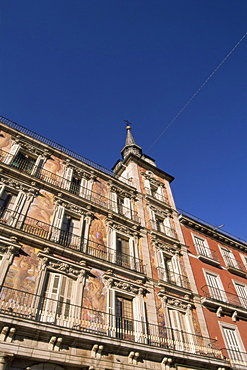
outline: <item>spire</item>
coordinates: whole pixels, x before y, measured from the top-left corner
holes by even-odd
[[[125,145],[121,152],[123,158],[124,160],[127,156],[127,155],[131,153],[139,157],[143,156],[142,155],[142,149],[140,146],[136,145],[135,141],[131,132],[131,128],[130,124],[131,123],[126,120],[125,119],[126,124],[126,128],[127,132],[126,138]]]

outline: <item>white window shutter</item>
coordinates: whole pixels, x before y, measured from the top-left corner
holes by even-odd
[[[72,176],[73,174],[73,169],[69,167],[66,167],[64,172],[62,184],[62,187],[67,190],[70,190]]]
[[[144,186],[145,186],[146,193],[150,195],[151,194],[150,181],[149,180],[145,178],[144,182]]]
[[[5,184],[0,184],[0,197],[1,197],[5,189]]]
[[[124,215],[129,218],[131,218],[131,202],[130,198],[125,197],[124,200]]]
[[[116,331],[116,327],[115,308],[115,298],[116,300],[115,294],[115,290],[110,288],[108,289],[107,302],[107,314],[108,320],[107,318],[108,332],[111,337],[115,336]]]
[[[88,182],[86,178],[84,176],[81,180],[80,187],[79,196],[85,198],[87,198],[87,187],[88,183],[87,185]]]
[[[134,327],[135,341],[138,343],[145,343],[147,338],[146,337],[147,332],[146,321],[146,317],[144,299],[142,295],[137,295],[133,300],[133,307],[134,323]]]
[[[40,154],[37,158],[31,173],[31,175],[34,175],[39,176],[39,173],[41,169],[43,166],[45,160],[43,156],[41,155]]]
[[[5,161],[3,161],[7,164],[10,164],[12,161],[15,155],[16,155],[20,148],[20,145],[15,143],[14,142],[10,149],[7,156],[6,157]]]
[[[53,220],[52,229],[52,237],[51,237],[53,241],[58,241],[60,236],[61,229],[64,216],[64,212],[65,210],[63,206],[59,205],[58,205],[55,212]]]
[[[118,212],[117,199],[117,193],[113,192],[111,194],[111,208],[114,212]]]
[[[26,194],[22,191],[21,190],[18,194],[16,199],[13,205],[11,215],[10,213],[10,217],[8,220],[8,224],[12,225],[10,226],[15,226],[17,221],[20,217],[24,204],[26,200]]]
[[[167,276],[165,260],[163,251],[162,250],[158,250],[156,254],[157,254],[157,262],[158,266],[159,276],[160,279],[165,281],[167,280]]]

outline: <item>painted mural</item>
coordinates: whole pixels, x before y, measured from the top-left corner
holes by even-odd
[[[12,140],[11,135],[7,133],[4,131],[0,130],[0,161],[2,161],[4,160],[12,145]]]
[[[35,292],[37,279],[38,277],[39,261],[37,255],[40,250],[27,245],[23,245],[21,250],[25,252],[25,255],[16,256],[13,261],[12,265],[10,267],[4,282],[4,286],[1,291],[1,300],[4,300],[5,302],[9,302],[28,305],[31,304],[32,296]],[[24,295],[23,292],[29,293]]]
[[[93,269],[92,268],[91,272],[93,276],[91,276],[87,279],[86,284],[84,290],[83,302],[82,317],[83,325],[87,325],[88,329],[99,331],[103,331],[106,320],[105,314],[106,310],[106,288],[104,284],[103,277],[103,272],[99,270]]]
[[[108,192],[107,185],[106,181],[103,180],[99,178],[96,178],[93,184],[92,192],[92,196],[91,200],[96,203],[104,207],[108,207]]]
[[[40,189],[40,194],[34,199],[29,208],[27,215],[25,219],[23,228],[28,232],[43,237],[48,237],[49,230],[53,215],[54,211],[54,194],[50,193]]]
[[[106,217],[102,214],[96,213],[94,218],[91,223],[89,233],[89,249],[92,248],[88,252],[91,254],[103,259],[107,258],[106,252],[107,254],[106,244],[107,246],[107,235],[105,221]]]
[[[57,157],[52,155],[45,163],[41,171],[40,178],[44,178],[46,182],[48,182],[56,186],[60,186],[62,181],[65,167],[62,160],[61,159]]]

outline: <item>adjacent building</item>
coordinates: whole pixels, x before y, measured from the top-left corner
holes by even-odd
[[[247,364],[246,346],[247,342],[247,243],[224,232],[220,231],[220,227],[213,226],[186,213],[181,213],[180,220],[185,242],[188,248],[189,259],[193,274],[193,289],[195,297],[197,296],[202,308],[202,313],[210,336],[217,339],[220,348],[224,357],[229,361],[232,368],[246,368]]]
[[[0,116],[0,265],[0,370],[10,369],[43,370],[105,370],[150,369],[154,370],[225,369],[235,366],[235,357],[242,355],[238,365],[245,366],[244,352],[245,332],[240,322],[244,324],[245,310],[243,292],[245,288],[245,245],[225,236],[218,250],[219,261],[213,257],[211,264],[200,258],[195,239],[206,240],[200,229],[193,229],[185,216],[180,216],[175,206],[170,185],[174,178],[157,167],[154,160],[142,152],[142,148],[136,144],[128,125],[125,145],[121,152],[122,156],[111,171],[5,118]],[[213,289],[213,278],[207,278],[207,271],[211,271],[212,276],[222,271],[222,286]],[[230,271],[227,261],[233,257],[226,250],[232,250],[236,263]],[[238,338],[240,345],[236,355],[236,348],[226,338]],[[223,301],[211,297],[213,291],[222,293]],[[237,297],[238,301],[233,304],[229,297]],[[232,285],[231,290],[227,285],[228,280]],[[217,327],[210,324],[217,320]],[[207,250],[211,250],[211,240]]]

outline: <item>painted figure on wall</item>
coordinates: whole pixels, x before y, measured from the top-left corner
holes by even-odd
[[[54,211],[54,194],[50,193],[40,189],[40,195],[33,200],[28,211],[27,216],[24,222],[24,229],[29,232],[44,237],[48,236],[49,226],[51,223]]]
[[[104,207],[108,207],[108,194],[107,185],[105,181],[97,177],[93,184],[92,193],[92,201]]]
[[[42,170],[41,171],[41,179],[43,175],[44,177],[46,182],[49,182],[56,186],[60,186],[62,181],[62,177],[64,172],[65,167],[62,160],[61,159],[57,157],[52,155],[45,163]]]
[[[107,235],[105,221],[106,217],[105,216],[98,213],[96,213],[94,218],[91,223],[89,234],[89,238],[90,240],[91,246],[95,251],[97,255],[101,252],[102,252],[102,259],[104,259],[107,257],[103,255],[106,254]]]
[[[37,255],[39,249],[34,248],[27,245],[23,245],[22,249],[25,253],[25,255],[16,256],[13,262],[8,271],[1,293],[1,298],[6,302],[13,302],[21,304],[30,304],[30,301],[32,298],[31,294],[35,293],[36,284],[38,276],[38,272],[39,262]],[[29,294],[24,294],[24,292],[29,293]]]
[[[87,280],[84,290],[83,304],[82,315],[82,319],[85,325],[92,329],[97,331],[102,330],[102,326],[105,322],[105,316],[104,312],[106,311],[106,288],[102,279],[103,273],[102,271],[94,269],[90,270],[94,276],[90,276]]]
[[[0,161],[2,161],[4,160],[12,145],[12,140],[11,135],[1,130],[0,131]]]

